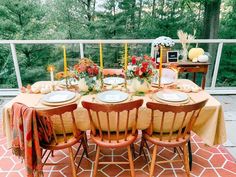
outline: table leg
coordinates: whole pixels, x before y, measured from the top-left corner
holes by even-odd
[[[196,83],[196,72],[194,72],[193,75],[193,82]]]
[[[202,82],[201,86],[203,90],[205,89],[206,77],[206,73],[203,73],[202,76]]]

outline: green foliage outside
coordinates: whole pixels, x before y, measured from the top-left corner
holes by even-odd
[[[209,2],[206,0],[182,0],[178,1],[168,0],[105,0],[101,1],[95,0],[34,0],[0,0],[0,40],[62,39],[153,39],[164,35],[177,39],[177,30],[181,29],[186,32],[191,33],[196,29],[196,37],[201,39],[204,29],[208,27],[204,22],[204,3]],[[23,85],[30,84],[40,80],[49,80],[49,74],[47,71],[47,65],[52,64],[56,66],[58,72],[63,70],[63,54],[62,45],[16,45],[17,54]],[[224,45],[220,68],[218,76],[217,85],[221,86],[236,86],[236,80],[234,76],[236,69],[236,45]],[[219,33],[219,38],[231,39],[236,39],[236,2],[233,0],[221,0],[221,7]],[[6,45],[0,45],[0,88],[16,88],[17,84],[14,67],[11,54],[10,46]],[[120,67],[124,51],[124,46],[119,44],[105,44],[103,51],[105,67]],[[69,66],[73,66],[80,56],[79,49],[79,45],[66,45]],[[141,55],[150,53],[150,45],[144,44],[133,44],[129,46],[129,55]],[[99,61],[99,45],[84,45],[84,52],[86,57],[91,57],[97,64]],[[176,45],[175,48],[180,50],[180,45]]]

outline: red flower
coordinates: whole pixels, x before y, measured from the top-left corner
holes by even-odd
[[[96,76],[99,72],[99,70],[97,66],[96,65],[93,69],[94,76],[95,74]]]
[[[145,70],[148,66],[148,62],[143,62],[142,65],[143,68],[144,66]]]
[[[151,62],[155,62],[156,61],[155,58],[150,59],[153,61]]]
[[[91,76],[93,75],[93,68],[89,67],[87,69],[88,74]]]
[[[139,76],[139,67],[137,67],[134,73],[136,76]]]
[[[141,70],[144,74],[145,73],[147,69],[146,67],[142,67]]]
[[[137,64],[136,63],[136,57],[134,56],[132,56],[131,60],[133,65]]]
[[[153,70],[149,69],[148,74],[151,75],[152,75],[152,71]]]

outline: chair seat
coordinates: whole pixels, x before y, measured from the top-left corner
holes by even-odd
[[[91,139],[97,144],[102,147],[111,148],[119,148],[126,147],[133,143],[137,138],[138,134],[137,130],[133,135],[129,131],[127,134],[127,140],[124,139],[125,135],[125,133],[119,133],[119,142],[117,142],[116,132],[111,132],[110,139],[112,140],[109,142],[108,134],[103,133],[103,141],[100,135],[96,136],[95,136],[91,134]]]
[[[162,140],[160,140],[160,133],[153,132],[152,136],[151,134],[150,136],[147,132],[143,131],[143,135],[145,139],[153,143],[154,144],[161,146],[168,147],[174,147],[182,145],[188,142],[190,138],[190,134],[186,134],[185,138],[181,137],[178,140],[178,142],[176,139],[178,135],[178,133],[173,133],[172,136],[171,140],[169,142],[169,132],[168,134],[164,134],[163,132],[162,136]]]
[[[82,133],[80,134],[76,137],[74,137],[73,133],[70,133],[66,134],[67,141],[65,144],[64,137],[63,135],[58,135],[57,133],[57,144],[54,138],[50,143],[47,143],[41,142],[40,145],[43,149],[52,150],[58,150],[73,146],[75,144],[79,142],[82,136]]]

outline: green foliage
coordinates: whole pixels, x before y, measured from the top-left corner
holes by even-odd
[[[21,40],[40,39],[147,39],[156,38],[163,35],[177,38],[177,30],[181,29],[184,31],[192,34],[195,28],[197,30],[196,37],[199,39],[206,24],[203,24],[204,10],[204,4],[212,2],[205,0],[167,0],[163,1],[153,0],[106,0],[102,1],[90,0],[20,0],[0,0],[0,39],[3,40],[23,39]],[[40,80],[45,80],[49,79],[49,74],[46,69],[49,64],[55,64],[57,71],[63,70],[63,53],[61,45],[16,45],[17,55],[20,67],[21,76],[24,84],[33,83]],[[236,60],[235,62],[236,46],[225,46],[223,52],[217,84],[220,85],[236,85],[236,82],[234,77]],[[0,88],[13,87],[17,87],[15,72],[11,54],[10,46],[4,45],[0,45]],[[236,0],[222,0],[224,8],[221,14],[220,38],[236,38]],[[120,67],[124,56],[124,45],[114,44],[103,45],[104,60],[105,67]],[[129,46],[129,54],[139,56],[150,53],[150,45],[133,44]],[[76,63],[80,55],[79,50],[79,46],[73,45],[66,45],[69,64],[71,66]],[[93,59],[95,63],[99,63],[99,45],[84,45],[85,56]]]

